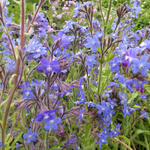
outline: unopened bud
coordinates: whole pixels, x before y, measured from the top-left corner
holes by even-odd
[[[117,13],[118,18],[123,18],[125,14],[127,14],[130,10],[129,6],[128,5],[124,3],[124,4],[118,7],[116,11]]]

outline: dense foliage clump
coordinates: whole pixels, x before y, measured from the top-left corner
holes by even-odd
[[[109,1],[107,10],[101,0],[97,2],[83,1],[66,1],[62,0],[50,1],[50,5],[46,0],[40,0],[38,5],[26,11],[25,4],[26,0],[21,0],[21,4],[15,1],[21,10],[19,14],[17,13],[18,21],[11,13],[10,5],[8,0],[0,0],[0,30],[1,34],[0,53],[0,134],[0,147],[3,149],[36,149],[43,150],[52,149],[56,150],[67,149],[65,150],[78,149],[92,150],[101,149],[112,149],[117,150],[122,149],[150,149],[150,120],[149,116],[150,106],[149,102],[150,98],[150,30],[149,26],[137,30],[138,18],[142,11],[139,0],[133,0],[127,3],[117,3],[111,0]]]

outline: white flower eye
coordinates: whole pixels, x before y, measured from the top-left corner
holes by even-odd
[[[24,93],[27,95],[25,96],[29,96],[30,93],[28,92]]]
[[[48,66],[47,69],[47,71],[51,71],[52,70],[51,66]]]

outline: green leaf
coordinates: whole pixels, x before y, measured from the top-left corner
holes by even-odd
[[[123,136],[118,136],[121,137],[126,143],[126,144],[130,146],[131,145],[130,140],[131,139],[129,139],[125,136],[121,135]]]
[[[137,92],[130,94],[130,98],[131,97],[128,102],[131,103],[132,103],[133,100],[138,97],[139,93]]]
[[[133,134],[132,138],[134,139],[141,134],[149,135],[150,137],[150,131],[149,130],[145,130],[137,129],[135,133]]]
[[[144,86],[147,92],[150,94],[150,85],[146,84]]]

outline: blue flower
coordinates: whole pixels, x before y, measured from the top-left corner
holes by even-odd
[[[56,131],[58,128],[58,124],[61,123],[61,119],[60,118],[57,118],[50,120],[46,123],[44,127],[46,131],[47,130],[52,129],[54,131]]]
[[[0,143],[0,147],[6,147],[6,145],[4,145],[1,141]]]
[[[36,22],[37,23],[39,27],[34,26],[36,27],[34,27],[35,34],[39,35],[41,37],[47,38],[47,33],[46,32],[48,31],[49,27],[48,21],[46,17],[45,18],[44,13],[39,13],[37,17]]]
[[[111,67],[111,71],[114,72],[119,73],[120,71],[119,70],[119,66],[120,62],[118,57],[117,56],[113,58],[114,59],[109,62],[109,63]]]
[[[29,60],[34,59],[36,59],[43,55],[47,54],[47,52],[46,47],[45,47],[41,44],[39,39],[33,38],[31,40],[30,38],[29,45],[25,48],[26,52],[27,54],[28,52],[28,58]]]
[[[106,144],[108,143],[107,139],[109,136],[109,129],[105,129],[105,127],[101,133],[98,133],[98,135],[100,138],[98,142],[99,143],[99,147],[100,149],[103,143]]]
[[[88,68],[90,71],[97,62],[95,59],[96,55],[94,54],[90,56],[87,56],[86,63],[85,63],[88,67]]]
[[[67,38],[69,37],[65,35],[63,31],[59,31],[58,33],[58,37],[57,37],[53,35],[50,36],[56,41],[58,40],[60,41],[58,43],[56,42],[58,44],[57,47],[58,48],[62,48],[67,49],[69,46],[72,39],[73,38],[69,39],[71,38]],[[65,29],[68,27],[64,27],[66,28],[63,30],[68,30],[70,29]]]
[[[140,46],[143,50],[148,49],[150,49],[150,40],[147,40],[147,39],[143,41],[140,45]]]
[[[137,58],[133,60],[132,65],[132,72],[135,74],[139,72],[139,74],[140,72],[142,76],[147,76],[147,72],[149,68],[150,70],[150,63],[148,62],[149,56],[143,55],[143,57],[142,55],[140,59],[137,59]]]
[[[78,117],[78,121],[81,122],[83,117],[83,112],[84,114],[85,109],[81,107],[79,116]]]
[[[102,101],[100,106],[100,104],[95,105],[97,106],[96,107],[98,110],[98,114],[101,115],[103,113],[104,116],[108,115],[110,107],[108,107],[108,103],[104,101]]]
[[[150,117],[148,116],[150,115],[145,112],[147,111],[140,111],[141,115],[142,115],[146,118]]]
[[[59,61],[55,60],[51,61],[51,62],[45,58],[42,58],[41,61],[41,66],[40,64],[37,68],[37,70],[42,71],[43,71],[47,74],[51,73],[52,72],[58,72],[56,73],[61,72],[61,67],[60,69]]]
[[[38,114],[36,118],[36,120],[40,122],[41,121],[48,122],[50,120],[55,118],[55,113],[53,113],[57,110],[55,108],[54,110],[50,110],[46,111],[43,113]]]
[[[28,80],[23,83],[19,85],[21,86],[18,86],[22,89],[31,88],[31,86]]]
[[[74,17],[77,17],[82,6],[80,3],[76,2],[76,8],[74,9],[75,15],[74,13]]]
[[[2,89],[2,84],[0,84],[0,89]]]
[[[73,29],[74,27],[77,23],[78,22],[72,22],[74,21],[70,20],[69,21],[68,20],[66,24],[63,28],[64,33],[66,33],[70,31],[70,29]]]
[[[4,57],[6,65],[6,70],[9,71],[14,71],[15,69],[15,61],[11,59],[8,57]]]
[[[23,89],[24,96],[23,94],[23,99],[27,99],[34,98],[34,97],[33,93],[31,89],[25,89],[24,91]]]
[[[136,18],[137,16],[140,12],[141,11],[141,7],[139,5],[141,4],[137,1],[134,1],[132,11],[133,12],[137,13],[136,14]]]
[[[35,132],[31,132],[33,131],[30,129],[27,130],[29,131],[25,134],[23,136],[24,139],[27,139],[26,143],[29,144],[31,142],[36,142],[36,136],[37,136],[39,135]]]
[[[19,149],[20,145],[18,142],[17,142],[15,146],[17,148],[15,149]]]
[[[87,37],[85,45],[86,48],[92,48],[92,50],[94,53],[97,52],[97,47],[100,47],[100,43],[97,35],[94,35],[93,38],[89,36]]]

